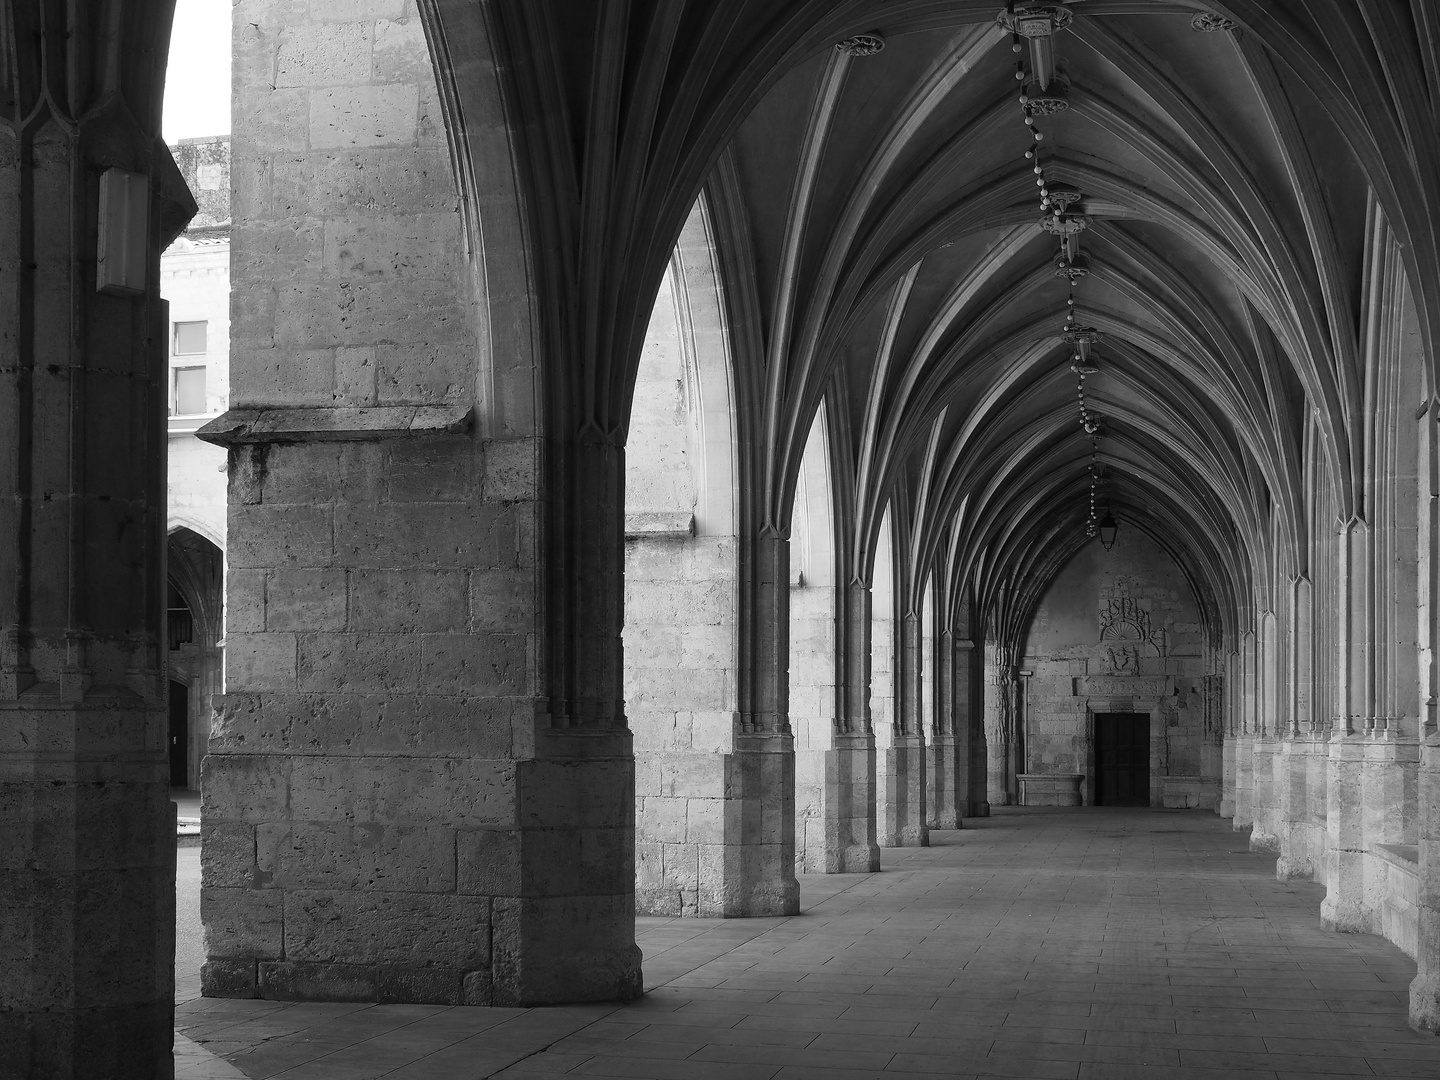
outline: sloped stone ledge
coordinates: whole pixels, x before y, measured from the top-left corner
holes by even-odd
[[[200,439],[226,448],[248,444],[287,442],[343,442],[374,441],[393,438],[465,433],[473,428],[474,406],[461,404],[437,406],[314,407],[292,408],[232,409],[200,428],[195,434]]]

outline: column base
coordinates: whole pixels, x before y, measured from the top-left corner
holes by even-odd
[[[1416,976],[1409,988],[1409,1004],[1408,1017],[1410,1026],[1420,1032],[1433,1035],[1440,1035],[1440,975],[1423,973]]]
[[[0,911],[0,1074],[39,1077],[101,1076],[118,1080],[152,1080],[172,1067],[175,898],[175,806],[169,800],[168,763],[163,757],[165,715],[127,690],[93,688],[82,703],[61,699],[54,684],[40,684],[0,709],[0,731],[6,744],[0,759],[0,847]]]
[[[924,792],[925,786],[924,761],[925,747],[917,736],[896,737],[892,746],[876,752],[884,768],[877,767],[879,798],[877,808],[878,841],[881,847],[921,847],[929,845],[929,831],[924,822]]]
[[[958,761],[956,750],[957,739],[952,735],[934,735],[925,748],[926,768],[926,805],[925,826],[932,829],[960,829],[962,818],[960,809],[957,805],[956,784]]]

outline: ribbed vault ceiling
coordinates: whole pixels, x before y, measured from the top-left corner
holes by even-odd
[[[554,296],[585,299],[554,311],[580,376],[565,405],[567,424],[623,429],[629,372],[672,238],[701,187],[711,205],[731,315],[749,486],[760,492],[750,518],[783,528],[810,425],[823,400],[841,462],[839,503],[852,512],[842,572],[865,579],[884,509],[921,554],[907,565],[937,572],[955,606],[967,584],[987,611],[1003,590],[1024,610],[1083,541],[1090,508],[1092,442],[1080,424],[1071,346],[1062,339],[1069,282],[1055,273],[1061,239],[1046,230],[1029,149],[1038,148],[1046,189],[1079,193],[1068,208],[1089,273],[1075,285],[1077,321],[1102,333],[1085,392],[1099,423],[1100,504],[1171,551],[1194,583],[1215,634],[1236,632],[1251,616],[1257,579],[1307,573],[1306,446],[1316,447],[1340,519],[1364,515],[1364,252],[1382,215],[1399,240],[1426,356],[1436,343],[1436,250],[1440,144],[1427,86],[1440,84],[1435,11],[1426,0],[1070,0],[1034,49],[996,22],[1005,5],[974,0],[663,0],[596,3],[591,24],[535,0],[495,0],[490,9],[515,65],[525,114],[552,120],[527,129],[529,164],[542,189],[576,214],[539,222],[542,275]],[[1045,139],[1033,142],[1018,95],[1053,74],[1067,86],[1065,110],[1033,118]],[[850,52],[836,45],[862,32],[884,47]]]
[[[1088,537],[1091,441],[1080,422],[1072,346],[1062,339],[1070,282],[1056,272],[1063,239],[1044,230],[1037,180],[1081,195],[1063,218],[1085,226],[1076,239],[1090,273],[1075,282],[1077,322],[1103,332],[1084,390],[1098,422],[1099,507],[1158,539],[1186,569],[1212,618],[1238,609],[1254,568],[1268,563],[1275,514],[1292,562],[1304,558],[1299,466],[1308,395],[1339,473],[1347,470],[1347,368],[1353,367],[1368,184],[1342,133],[1303,85],[1242,30],[1208,30],[1194,7],[1076,0],[1052,21],[1074,17],[1035,47],[996,24],[1000,6],[892,23],[877,6],[878,54],[819,51],[781,78],[741,123],[711,184],[745,210],[743,246],[770,350],[787,350],[791,415],[781,419],[780,452],[794,454],[814,404],[827,390],[844,408],[855,466],[859,533],[868,538],[891,500],[912,516],[917,540],[963,579],[976,581],[983,607],[1003,584],[1018,590],[1022,612]],[[1044,140],[1033,141],[1019,93],[1053,77],[1068,82],[1068,109],[1031,118]],[[853,571],[864,575],[869,553],[855,550]],[[913,520],[920,493],[926,494],[926,520]]]

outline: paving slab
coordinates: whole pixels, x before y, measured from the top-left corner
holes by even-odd
[[[191,1000],[177,1003],[177,1076],[184,1080],[472,1080],[594,1076],[687,1080],[903,1080],[907,1077],[1075,1080],[1270,1080],[1359,1076],[1440,1079],[1440,1040],[1414,1033],[1406,1026],[1406,992],[1415,964],[1382,938],[1328,933],[1317,919],[1323,888],[1274,878],[1274,857],[1248,852],[1244,836],[1208,812],[1003,809],[956,832],[932,832],[930,848],[884,850],[880,874],[802,877],[802,914],[789,919],[741,920],[637,919],[637,939],[645,955],[647,996],[639,1002],[578,1008],[489,1009]]]

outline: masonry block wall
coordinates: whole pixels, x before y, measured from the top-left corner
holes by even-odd
[[[837,697],[835,656],[839,645],[837,633],[837,593],[833,585],[804,583],[792,585],[790,596],[790,705],[796,760],[796,872],[834,872],[840,858],[835,849],[843,843],[836,818],[854,792],[839,790],[852,784],[851,777],[838,775],[834,754]],[[868,791],[862,791],[862,797],[874,798]]]
[[[1150,712],[1150,805],[1215,808],[1219,803],[1221,731],[1206,703],[1208,666],[1200,612],[1188,582],[1170,556],[1137,530],[1122,528],[1113,549],[1107,553],[1098,543],[1087,544],[1055,580],[1040,605],[1030,628],[1021,667],[1028,670],[1025,771],[1034,774],[1081,775],[1087,802],[1095,797],[1093,719],[1095,713]]]
[[[479,440],[466,428],[476,392],[477,323],[462,221],[423,33],[412,1],[245,0],[235,6],[235,198],[232,408],[210,434],[230,446],[227,694],[219,708],[204,777],[204,988],[207,995],[482,1004],[629,996],[639,976],[628,915],[633,911],[633,775],[627,738],[585,763],[559,749],[538,706],[539,453],[534,439]]]
[[[726,865],[738,836],[729,819],[727,757],[733,751],[737,705],[737,591],[738,539],[733,535],[695,534],[700,474],[708,452],[728,452],[728,446],[708,447],[700,435],[700,385],[681,338],[676,291],[685,284],[668,273],[658,294],[637,375],[627,447],[627,537],[625,555],[625,703],[636,752],[637,908],[646,914],[713,915],[736,913]]]

